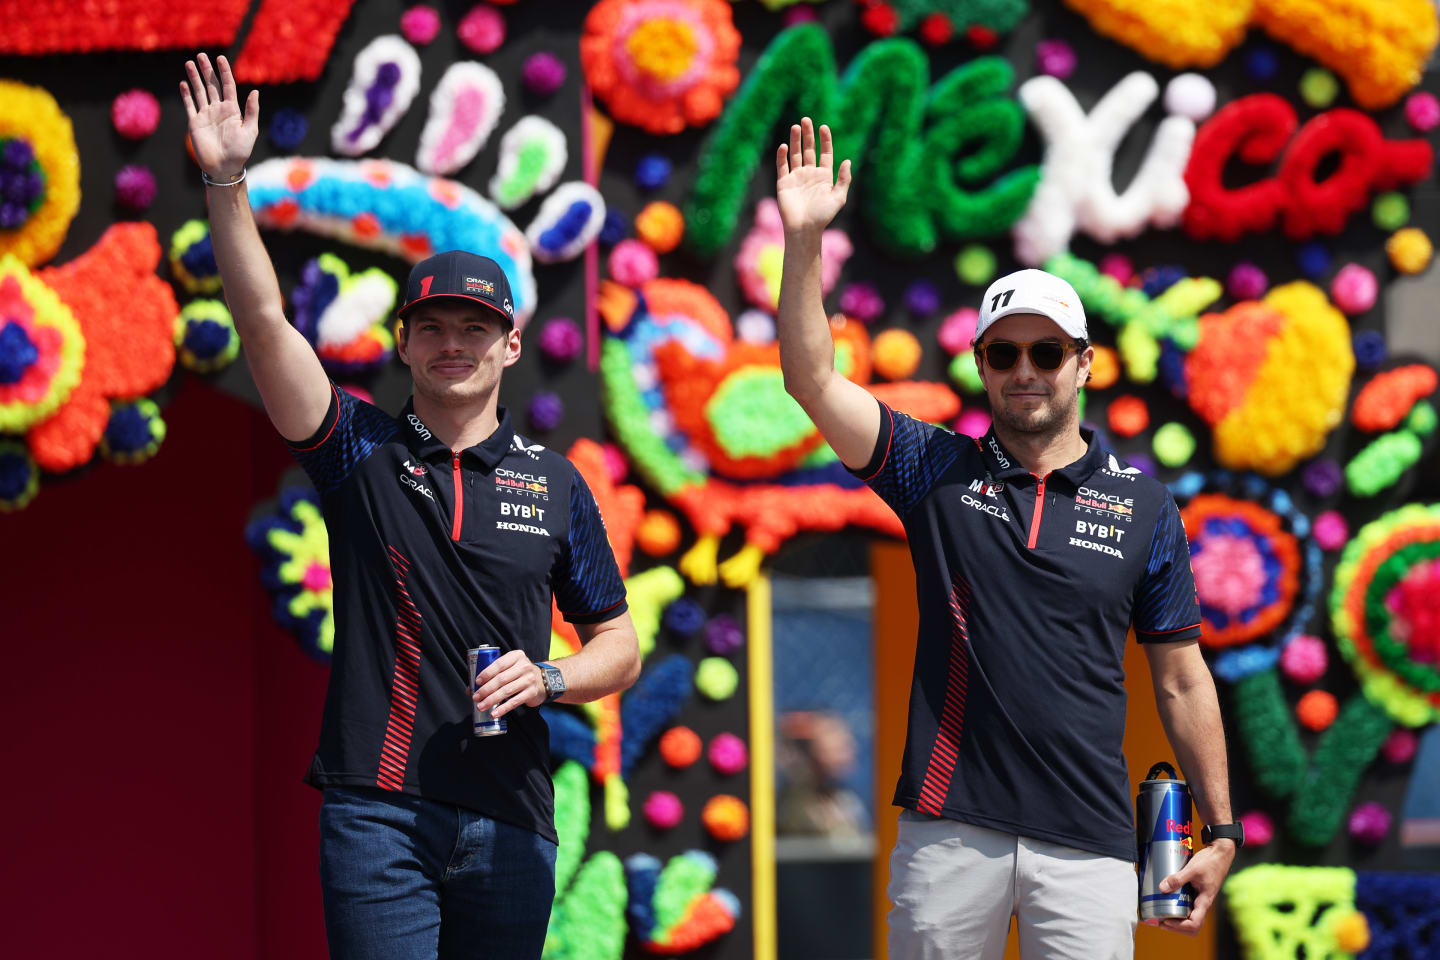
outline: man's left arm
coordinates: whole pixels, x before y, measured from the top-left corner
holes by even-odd
[[[1224,734],[1214,683],[1199,646],[1202,624],[1185,529],[1177,506],[1168,492],[1152,536],[1145,573],[1137,589],[1132,619],[1136,636],[1146,649],[1158,710],[1168,739],[1191,790],[1203,822],[1214,825],[1232,822],[1229,800],[1227,758]],[[1233,840],[1223,839],[1196,853],[1182,870],[1162,880],[1160,891],[1170,894],[1188,882],[1194,885],[1196,894],[1189,918],[1162,920],[1160,926],[1191,935],[1197,935],[1234,859],[1236,848]]]
[[[1223,727],[1213,680],[1196,641],[1176,643],[1145,643],[1158,710],[1168,739],[1191,790],[1202,823],[1225,824],[1233,821],[1229,800],[1227,755]],[[1160,890],[1169,894],[1187,882],[1195,886],[1196,895],[1190,916],[1184,920],[1168,919],[1161,922],[1164,927],[1191,935],[1198,933],[1237,852],[1234,840],[1219,839],[1195,854],[1183,869],[1162,881]]]

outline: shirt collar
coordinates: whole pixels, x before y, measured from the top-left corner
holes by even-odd
[[[1026,477],[1031,475],[1015,455],[1009,452],[999,440],[993,427],[976,442],[989,469],[996,480],[1003,480]],[[1084,482],[1102,465],[1105,454],[1094,430],[1081,428],[1080,432],[1087,445],[1086,453],[1074,462],[1052,472],[1050,476],[1061,476],[1077,486]]]
[[[423,460],[451,460],[451,450],[435,436],[414,411],[413,397],[406,402],[400,414],[403,435],[410,450]],[[502,406],[497,409],[498,425],[491,435],[484,440],[462,451],[462,456],[475,459],[487,471],[499,465],[513,445],[514,432],[513,423],[507,408]]]

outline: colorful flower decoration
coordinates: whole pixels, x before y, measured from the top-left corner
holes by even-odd
[[[767,197],[756,205],[753,227],[742,241],[734,262],[737,278],[742,292],[748,301],[756,307],[773,313],[777,310],[784,251],[784,234],[777,201]],[[845,263],[854,251],[848,235],[840,229],[826,229],[822,236],[822,293],[827,296],[833,290]]]
[[[685,207],[686,243],[700,256],[713,256],[727,243],[737,227],[758,167],[775,151],[771,136],[776,125],[804,114],[833,125],[835,156],[849,159],[863,188],[858,193],[859,212],[888,251],[912,257],[932,253],[941,241],[1002,235],[1025,211],[1040,179],[1039,167],[1031,165],[1004,172],[1019,151],[1025,133],[1025,112],[1007,93],[1015,80],[1012,65],[997,56],[979,57],[931,82],[928,56],[916,42],[900,37],[870,43],[842,73],[837,67],[831,39],[822,25],[809,23],[782,30],[768,46],[726,110],[699,156],[693,190]]]
[[[611,334],[602,345],[601,372],[606,413],[613,430],[640,474],[685,517],[702,539],[679,564],[692,579],[709,583],[722,574],[733,587],[755,576],[763,557],[801,529],[835,530],[852,523],[898,535],[899,525],[892,511],[845,471],[798,405],[784,392],[776,345],[735,340],[728,314],[706,289],[686,281],[662,278],[645,283],[638,292],[610,282],[602,285],[599,309]],[[958,398],[943,384],[903,382],[868,387],[886,402],[928,421],[947,421],[959,411]],[[870,384],[869,337],[862,324],[840,321],[834,324],[837,369],[858,383]],[[747,545],[721,569],[715,565],[719,539],[737,522],[747,529]]]
[[[246,541],[262,561],[261,579],[274,601],[273,612],[278,622],[294,635],[306,652],[325,662],[329,662],[334,642],[333,589],[327,532],[316,493],[306,488],[289,488],[282,491],[274,509],[257,516],[246,528]]]
[[[740,912],[739,899],[725,889],[712,889],[718,868],[714,857],[702,851],[692,850],[674,857],[662,868],[659,860],[647,854],[636,854],[625,860],[625,876],[629,892],[628,914],[633,932],[646,952],[669,955],[685,954],[733,929]]]
[[[85,340],[69,306],[52,289],[30,273],[14,255],[0,256],[0,433],[21,433],[53,414],[70,395],[80,380],[85,358]]]
[[[1244,301],[1221,313],[1201,316],[1199,338],[1185,361],[1185,379],[1190,406],[1213,427],[1214,453],[1221,464],[1232,469],[1253,469],[1269,476],[1280,476],[1321,451],[1331,430],[1341,422],[1355,365],[1347,321],[1318,288],[1303,281],[1276,287],[1261,301]]]
[[[301,229],[393,254],[415,262],[442,250],[463,249],[493,258],[507,274],[514,297],[516,327],[522,330],[536,307],[537,294],[528,241],[523,233],[490,202],[465,185],[452,180],[427,177],[403,163],[379,160],[350,161],[319,158],[274,158],[249,169],[250,199],[261,225],[283,229]]]
[[[157,405],[149,399],[142,398],[133,402],[113,404],[111,415],[100,444],[100,452],[107,460],[124,465],[138,465],[152,458],[158,451],[166,435],[167,428]]]
[[[581,64],[592,90],[618,122],[636,126],[656,135],[676,134],[688,127],[705,126],[721,113],[724,101],[739,85],[740,74],[736,65],[742,39],[733,24],[730,4],[724,0],[601,0],[588,13],[580,43]]]
[[[526,236],[536,260],[543,263],[563,262],[578,257],[598,236],[604,224],[606,209],[604,199],[596,188],[582,181],[570,181],[560,185],[544,200],[535,218],[526,230]]]
[[[0,32],[0,54],[41,55],[55,53],[89,53],[100,50],[211,49],[230,46],[252,0],[215,0],[207,5],[203,16],[182,0],[111,0],[86,10],[84,16],[76,16],[72,0],[29,0],[5,6],[5,29]]]
[[[464,168],[483,148],[498,122],[505,106],[504,87],[498,75],[486,65],[469,61],[451,63],[431,94],[429,115],[421,135],[415,164],[421,171],[433,175],[450,175]]]
[[[1246,234],[1269,231],[1279,224],[1291,240],[1304,240],[1319,234],[1339,234],[1355,214],[1367,208],[1371,193],[1421,181],[1430,175],[1435,149],[1424,139],[1388,140],[1373,118],[1353,109],[1334,109],[1309,119],[1297,130],[1298,120],[1293,106],[1276,94],[1258,93],[1230,101],[1198,128],[1184,176],[1191,200],[1184,214],[1184,230],[1195,239],[1218,238],[1232,243]],[[1249,164],[1267,164],[1279,158],[1277,175],[1233,189],[1226,185],[1226,171],[1237,158]],[[1328,260],[1323,251],[1301,250],[1307,273]],[[1337,153],[1343,158],[1339,168],[1322,178],[1317,175],[1326,158]]]
[[[335,38],[348,16],[353,0],[263,0],[247,32],[245,43],[236,59],[235,74],[237,82],[251,84],[277,84],[317,80],[328,61]],[[202,49],[208,46],[228,47],[233,39],[233,30],[231,38],[210,43],[202,41],[180,44],[183,49]],[[240,2],[242,12],[249,2]]]
[[[50,259],[59,249],[79,206],[79,159],[70,119],[60,109],[54,98],[43,89],[0,79],[0,255],[11,254],[27,266],[36,266]]]
[[[1025,214],[1013,227],[1016,257],[1024,265],[1035,266],[1067,250],[1074,233],[1080,230],[1107,245],[1138,234],[1148,226],[1167,228],[1178,224],[1190,198],[1183,176],[1196,133],[1195,120],[1173,112],[1161,122],[1143,164],[1122,195],[1117,195],[1111,182],[1115,152],[1126,133],[1161,93],[1158,82],[1148,73],[1136,71],[1119,80],[1087,114],[1066,85],[1054,76],[1036,76],[1020,86],[1019,97],[1046,146],[1041,178]],[[1171,81],[1172,89],[1188,76],[1215,94],[1209,81],[1191,74]],[[1166,95],[1167,111],[1172,97]]]
[[[238,356],[240,341],[230,312],[223,300],[203,299],[186,304],[176,319],[174,338],[179,360],[184,367],[197,373],[211,373],[226,368]]]
[[[1440,719],[1440,561],[1440,505],[1411,504],[1386,514],[1361,529],[1342,554],[1330,596],[1331,624],[1342,653],[1355,671],[1365,696],[1400,724],[1416,728]]]
[[[389,328],[398,291],[397,282],[381,268],[371,268],[353,274],[343,260],[332,254],[324,254],[305,263],[300,282],[292,293],[293,323],[314,347],[326,370],[341,377],[374,371],[389,361],[394,352],[394,339]]]
[[[1437,43],[1437,15],[1431,0],[1219,0],[1199,6],[1179,0],[1066,0],[1067,4],[1085,15],[1095,30],[1171,67],[1213,66],[1241,42],[1250,24],[1262,26],[1269,34],[1339,73],[1348,83],[1354,100],[1371,111],[1391,105],[1419,82],[1422,69]]]
[[[602,850],[585,857],[591,814],[589,787],[584,768],[573,760],[562,763],[553,775],[555,794],[555,824],[560,843],[555,866],[555,899],[549,919],[543,952],[543,960],[588,960],[596,957],[617,958],[623,955],[626,939],[626,889],[623,865],[615,854]]]
[[[0,439],[0,512],[8,512],[23,509],[38,492],[39,482],[39,470],[24,445],[10,440]]]
[[[173,323],[179,311],[171,287],[154,273],[162,252],[154,227],[143,222],[117,224],[109,228],[89,251],[62,266],[42,269],[34,275],[65,302],[79,327],[85,346],[80,380],[54,413],[29,427],[26,441],[39,467],[51,472],[63,472],[86,463],[93,455],[111,415],[109,400],[141,397],[166,383],[174,367]]]
[[[181,226],[171,238],[169,261],[172,273],[188,291],[194,294],[212,294],[221,290],[223,284],[215,258],[207,220],[191,219]]]
[[[1360,429],[1369,432],[1393,429],[1406,417],[1417,402],[1435,392],[1440,383],[1435,370],[1426,364],[1412,364],[1393,369],[1377,375],[1364,385],[1353,404],[1350,415],[1352,423]]]
[[[1190,546],[1197,593],[1204,625],[1202,644],[1218,653],[1213,665],[1214,673],[1230,682],[1276,665],[1280,656],[1303,632],[1314,613],[1323,582],[1323,554],[1314,537],[1311,522],[1283,490],[1271,487],[1254,474],[1237,478],[1223,470],[1207,475],[1191,470],[1169,485],[1179,503]]]
[[[1148,296],[1140,287],[1122,285],[1113,273],[1100,271],[1094,264],[1069,254],[1060,254],[1045,262],[1044,269],[1069,281],[1081,299],[1088,317],[1099,318],[1117,328],[1116,343],[1127,377],[1137,383],[1152,383],[1157,376],[1162,337],[1185,349],[1193,348],[1199,335],[1196,315],[1221,297],[1224,288],[1213,278],[1188,277],[1176,281],[1155,297]]]
[[[536,115],[528,115],[517,121],[502,138],[497,169],[489,184],[489,194],[501,209],[509,210],[521,206],[531,198],[553,186],[563,172],[568,158],[566,136],[552,121]]]
[[[1298,588],[1300,559],[1296,538],[1281,528],[1280,518],[1259,506],[1216,494],[1203,494],[1193,499],[1182,511],[1191,552],[1191,561],[1204,625],[1202,635],[1207,646],[1222,647],[1248,642],[1273,630],[1290,612]]]
[[[421,70],[418,53],[399,35],[382,35],[369,42],[355,57],[352,76],[344,94],[342,112],[331,130],[331,145],[335,153],[347,156],[359,156],[374,148],[405,115],[419,90]]]

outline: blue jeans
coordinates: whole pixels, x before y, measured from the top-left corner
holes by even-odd
[[[378,789],[329,787],[324,790],[320,817],[322,886],[325,920],[331,957],[339,960],[458,960],[465,958],[540,958],[554,896],[556,845],[532,831],[463,808]]]

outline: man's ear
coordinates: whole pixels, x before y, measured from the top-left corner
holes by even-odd
[[[507,334],[505,356],[502,366],[509,367],[519,361],[522,351],[521,332],[512,326]]]
[[[394,337],[397,353],[401,360],[408,366],[408,329],[407,325],[403,319],[397,319],[394,330]]]

